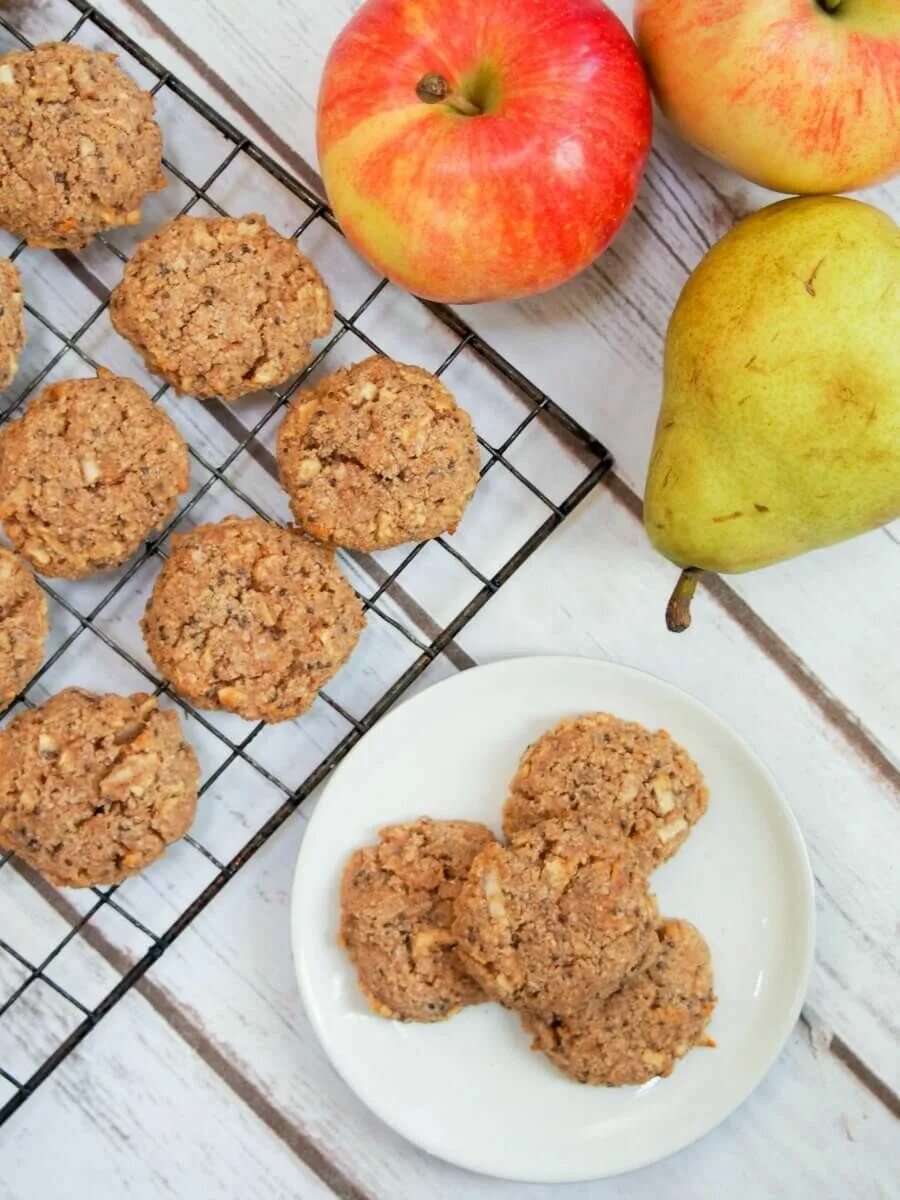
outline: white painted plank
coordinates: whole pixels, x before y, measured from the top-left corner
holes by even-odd
[[[327,1200],[335,1194],[261,1121],[139,995],[132,992],[0,1132],[0,1196],[7,1200],[27,1200],[39,1196],[64,1196],[102,1200],[158,1200],[162,1197],[240,1197],[247,1200]]]
[[[697,156],[659,125],[649,172],[634,216],[606,255],[580,278],[545,297],[519,303],[470,307],[462,314],[513,361],[606,441],[615,453],[621,476],[641,493],[659,397],[662,339],[668,318],[687,271],[738,215],[776,197]],[[889,653],[900,631],[893,599],[900,585],[900,554],[888,533],[874,533],[857,541],[730,581],[763,619],[804,659],[812,676],[858,717],[884,750],[896,758],[900,716],[893,700],[893,656]],[[249,8],[229,0],[202,0],[187,6],[175,0],[157,0],[152,12],[191,48],[201,47],[203,60],[243,98],[280,139],[315,164],[313,111],[321,66],[331,42],[357,4],[355,0],[319,5],[263,0]],[[126,0],[111,0],[105,10],[175,67],[205,95],[220,104],[208,82],[176,54]],[[894,214],[900,214],[900,184],[872,188],[863,196]],[[655,621],[659,621],[675,572],[673,568],[662,581]],[[619,0],[612,5],[629,25],[633,4]],[[696,628],[685,638],[700,638]]]

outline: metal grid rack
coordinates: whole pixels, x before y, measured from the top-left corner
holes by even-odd
[[[242,406],[197,406],[190,398],[174,401],[173,415],[196,414],[188,436],[194,477],[187,500],[168,524],[124,570],[83,587],[44,581],[56,640],[42,668],[3,716],[34,704],[69,681],[70,662],[79,682],[93,669],[115,690],[152,690],[179,708],[193,743],[203,742],[200,810],[223,783],[242,817],[224,838],[194,826],[173,869],[130,891],[128,885],[58,893],[7,854],[0,859],[0,1124],[11,1116],[257,852],[377,720],[416,682],[471,663],[454,639],[484,605],[589,493],[612,464],[607,449],[446,307],[411,299],[369,273],[366,284],[315,359],[289,387],[255,398],[245,425]],[[474,412],[483,459],[481,492],[499,475],[516,489],[512,502],[489,496],[478,514],[466,518],[468,541],[448,537],[381,556],[341,555],[366,608],[376,643],[355,653],[377,657],[376,690],[358,674],[343,692],[330,688],[279,742],[270,727],[199,712],[164,685],[126,631],[136,627],[122,599],[140,595],[140,579],[164,553],[172,528],[211,518],[206,506],[214,493],[235,507],[278,521],[276,483],[255,486],[251,472],[271,467],[270,435],[274,416],[306,378],[334,366],[343,346],[351,359],[383,351],[380,327],[390,318],[441,349],[436,374],[451,373],[466,360],[474,392],[487,391],[492,426],[495,407],[511,418],[507,428],[483,431]],[[299,240],[317,228],[339,243],[339,229],[325,204],[84,0],[57,0],[55,12],[66,26],[50,36],[116,49],[126,70],[143,79],[159,105],[166,97],[192,120],[187,161],[163,160],[176,206],[154,221],[191,211],[226,213],[216,186],[238,162],[253,174],[252,199],[265,209],[269,188],[301,213],[285,227]],[[96,335],[105,319],[109,291],[98,256],[118,273],[128,257],[128,236],[112,231],[79,257],[12,246],[8,256],[24,265],[34,253],[64,265],[75,288],[89,284],[90,310],[64,319],[49,315],[32,300],[26,277],[26,310],[39,345],[39,361],[27,363],[0,418],[2,426],[48,378],[91,372],[110,352]],[[459,593],[461,606],[436,618],[416,594],[424,576],[435,575],[445,609]],[[201,125],[218,159],[197,184],[192,177],[190,150],[201,144]],[[0,51],[31,44],[14,12],[0,18]],[[203,434],[198,413],[213,410],[230,444]],[[503,560],[478,563],[477,545],[499,543]],[[233,212],[241,209],[243,170],[228,193]],[[471,412],[464,386],[448,377],[448,383]],[[155,402],[168,402],[169,390],[154,380]],[[342,258],[367,271],[343,243]],[[520,529],[519,515],[528,507],[532,524]],[[511,548],[500,535],[510,527],[516,532]],[[447,570],[454,571],[455,586],[444,585]],[[166,114],[159,117],[169,147]]]

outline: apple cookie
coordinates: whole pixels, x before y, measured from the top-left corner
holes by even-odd
[[[139,384],[100,368],[96,379],[74,379],[51,385],[32,401],[22,419],[10,423],[0,434],[0,520],[9,539],[42,575],[78,579],[120,565],[174,513],[178,495],[188,487],[189,467],[187,446],[170,418],[153,403]]]
[[[616,991],[633,971],[645,965],[654,940],[657,911],[646,880],[625,839],[612,827],[568,825],[552,819],[513,838],[508,846],[490,845],[477,856],[458,897],[453,932],[459,940],[458,951],[467,970],[490,997],[511,1008],[533,1012],[548,1020],[579,1013]]]
[[[187,832],[194,817],[200,771],[194,751],[184,740],[177,714],[159,709],[155,698],[145,694],[125,696],[68,688],[53,697],[42,706],[16,716],[0,734],[0,847],[14,853],[56,885],[77,887],[114,884],[146,867]]]
[[[172,538],[172,550],[155,584],[142,623],[148,651],[161,674],[184,696],[201,708],[230,710],[248,719],[278,722],[298,716],[313,703],[319,690],[350,656],[365,623],[361,604],[337,565],[333,552],[294,532],[254,518],[229,517],[220,523],[205,525]]]
[[[438,1021],[451,1016],[463,1006],[486,1000],[483,990],[462,970],[451,929],[454,901],[477,853],[495,841],[486,826],[466,821],[437,821],[424,818],[411,823],[382,828],[378,844],[355,851],[344,870],[341,888],[341,941],[357,970],[359,984],[372,1009],[381,1016],[407,1021]]]
[[[0,226],[38,247],[75,250],[85,246],[97,232],[113,227],[139,223],[141,203],[147,194],[166,185],[161,171],[162,137],[154,118],[154,100],[117,66],[115,55],[67,43],[46,43],[27,51],[12,51],[0,57]]]
[[[421,541],[455,529],[474,492],[479,478],[478,442],[470,419],[443,384],[427,370],[374,356],[324,378],[316,387],[300,392],[279,429],[277,451],[279,474],[297,524],[312,536],[325,542],[364,551],[389,547],[409,541]]]
[[[632,975],[621,988],[600,1005],[565,1018],[543,1019],[530,1012],[523,1015],[523,1026],[534,1038],[531,1048],[542,1051],[562,1072],[583,1083],[612,1086],[641,1084],[657,1076],[669,1076],[678,1061],[694,1046],[715,1045],[704,1033],[716,1003],[709,950],[699,930],[684,920],[662,920],[656,931],[656,946],[649,969]]]
[[[4,390],[13,382],[18,368],[19,358],[25,343],[24,308],[21,280],[18,270],[14,264],[7,259],[0,259],[0,391]]]
[[[182,216],[168,223],[140,244],[110,298],[110,316],[115,329],[141,352],[149,368],[173,385],[179,392],[230,401],[260,389],[279,386],[304,367],[311,357],[310,342],[328,333],[334,316],[330,294],[314,265],[300,253],[295,241],[279,235],[259,213],[235,219]]]
[[[688,753],[663,730],[651,731],[640,725],[601,712],[562,720],[527,749],[514,776],[504,810],[504,831],[508,838],[549,818],[579,819],[590,817],[618,823],[637,854],[656,866],[676,851],[708,806],[708,790],[699,769]]]
[[[48,627],[46,598],[23,559],[7,549],[0,547],[0,707],[6,707],[22,689],[38,668],[43,660]]]

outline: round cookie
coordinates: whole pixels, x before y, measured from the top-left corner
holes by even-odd
[[[480,983],[488,996],[511,1008],[535,1012],[548,1020],[578,1013],[613,993],[635,969],[642,967],[653,944],[657,910],[645,876],[629,851],[627,842],[611,829],[570,826],[558,821],[549,821],[514,838],[508,846],[491,845],[478,855],[457,900],[453,931],[459,940],[459,953],[467,971]]]
[[[280,386],[305,366],[311,357],[310,342],[328,333],[334,316],[329,292],[315,267],[301,254],[295,241],[279,235],[260,214],[251,214],[238,219],[182,216],[168,223],[140,244],[110,298],[110,316],[115,329],[141,352],[149,368],[184,393],[230,401],[260,389]]]
[[[583,1083],[611,1086],[641,1084],[657,1076],[666,1076],[693,1046],[715,1044],[703,1035],[716,1003],[709,950],[700,932],[684,920],[664,920],[657,929],[658,946],[648,970],[631,976],[621,989],[600,1005],[579,1016],[547,1022],[531,1014],[523,1015],[523,1027],[535,1037],[531,1048],[543,1051],[562,1072]]]
[[[48,626],[46,598],[24,561],[17,555],[5,548],[0,547],[0,707],[6,707],[22,689],[43,662]]]
[[[177,714],[159,709],[155,698],[145,694],[127,696],[95,693],[71,687],[57,694],[39,708],[19,714],[0,734],[0,847],[13,852],[57,886],[84,886],[117,883],[147,866],[188,830],[195,812],[199,775],[196,754],[184,740]]]
[[[485,1001],[485,994],[463,970],[455,953],[455,939],[450,931],[454,901],[477,853],[495,840],[486,826],[466,821],[436,821],[424,818],[411,823],[382,828],[378,844],[355,851],[344,870],[341,888],[341,943],[356,967],[359,984],[372,1009],[381,1016],[408,1021],[435,1021],[445,1019],[466,1005]]]
[[[113,227],[139,223],[141,203],[148,193],[166,186],[161,170],[162,137],[154,118],[154,100],[117,66],[115,55],[67,43],[45,43],[29,51],[13,51],[0,57],[0,226],[27,240],[31,246],[74,250],[85,246],[97,232]]]
[[[248,719],[276,722],[297,716],[311,706],[318,692],[348,658],[364,626],[362,606],[337,565],[333,552],[294,532],[255,518],[231,518],[173,537],[171,553],[156,582],[142,622],[147,647],[159,671],[183,695],[201,708],[230,710]]]
[[[9,424],[0,434],[0,521],[13,544],[43,575],[78,579],[120,565],[175,512],[177,495],[187,489],[189,477],[188,450],[172,420],[152,402],[139,384],[101,369],[97,378],[69,380],[48,387],[32,401],[23,417]]]
[[[7,259],[0,259],[0,391],[6,389],[13,381],[17,372],[19,360],[25,342],[24,309],[21,280],[18,270],[14,264]]]
[[[514,776],[504,810],[503,830],[508,837],[550,818],[581,820],[586,817],[619,823],[637,853],[655,866],[671,856],[687,837],[691,827],[706,811],[709,793],[699,769],[688,753],[663,730],[652,732],[638,723],[625,721],[603,712],[562,720],[527,749]]]
[[[422,540],[456,528],[480,478],[478,444],[471,421],[441,382],[426,370],[374,356],[323,379],[316,387],[300,392],[279,429],[277,451],[279,474],[297,524],[312,536],[329,543],[366,551]]]

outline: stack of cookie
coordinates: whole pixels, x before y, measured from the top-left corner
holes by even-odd
[[[300,716],[353,651],[364,625],[364,607],[337,565],[335,547],[369,551],[454,530],[479,481],[479,452],[471,421],[440,381],[425,370],[375,357],[335,373],[297,396],[278,434],[278,469],[297,524],[285,529],[259,518],[230,518],[175,536],[142,621],[148,652],[166,684],[193,704],[271,723]],[[42,661],[48,628],[46,598],[24,560],[41,576],[79,579],[123,566],[149,538],[160,540],[174,523],[179,498],[189,486],[189,450],[176,425],[137,383],[99,368],[95,379],[70,379],[47,387],[0,434],[0,524],[19,556],[0,547],[0,704],[8,706],[24,693]],[[151,696],[102,696],[72,688],[13,720],[0,735],[0,843],[60,885],[112,884],[146,865],[191,825],[197,799],[197,763],[174,714],[159,712]],[[148,367],[181,394],[230,402],[264,388],[282,388],[311,363],[313,341],[328,334],[335,318],[331,296],[316,267],[258,213],[237,218],[180,216],[141,242],[109,300],[111,323],[142,355]],[[139,222],[145,196],[163,186],[162,139],[151,98],[117,66],[114,56],[70,44],[50,43],[0,57],[0,225],[36,248],[76,251],[105,229]],[[25,340],[21,278],[12,261],[0,262],[0,390],[13,383]]]
[[[652,869],[672,856],[707,807],[708,792],[694,760],[666,734],[600,712],[563,721],[528,748],[511,783],[503,814],[504,845],[484,826],[467,822],[422,820],[382,830],[379,844],[355,852],[343,875],[341,936],[371,1006],[380,1016],[429,1022],[450,1016],[464,1005],[491,999],[518,1013],[534,1045],[572,1079],[600,1085],[636,1084],[669,1072],[694,1045],[711,1044],[703,1034],[715,1004],[709,951],[701,934],[685,920],[661,918],[648,884]]]

